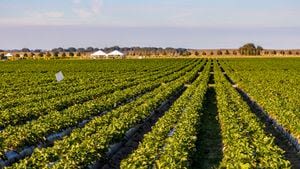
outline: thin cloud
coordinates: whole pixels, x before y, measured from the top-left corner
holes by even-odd
[[[94,13],[87,11],[89,10],[83,9],[78,8],[80,9],[76,8],[74,8],[73,11],[76,15],[77,13],[77,17],[78,16],[81,18],[88,18],[94,15],[92,14]]]
[[[50,19],[60,19],[64,17],[64,12],[58,11],[48,11],[44,12],[38,11],[29,11],[27,12],[30,19],[31,17],[33,20],[36,19],[41,19],[45,20]]]
[[[38,11],[24,11],[24,15],[21,17],[11,17],[1,18],[0,16],[0,24],[3,25],[66,25],[65,18],[65,13],[60,11],[44,11],[46,12]]]
[[[50,18],[60,18],[64,17],[64,13],[59,11],[54,11],[50,12],[45,12],[43,15]]]
[[[81,2],[81,0],[72,0],[72,3],[75,4],[80,4]]]
[[[103,1],[101,0],[92,0],[91,7],[91,9],[94,14],[98,14],[99,13],[101,8],[103,4]]]
[[[88,6],[89,7],[82,7],[82,1],[80,0],[73,0],[73,4],[76,6],[73,9],[73,11],[78,17],[83,18],[87,18],[98,15],[100,12],[103,5],[103,1],[101,0],[91,0]]]

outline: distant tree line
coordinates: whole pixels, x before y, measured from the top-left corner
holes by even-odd
[[[118,50],[128,55],[135,56],[185,56],[189,56],[193,54],[187,49],[183,48],[173,48],[169,47],[167,48],[147,47],[124,47],[114,46],[112,47],[107,47],[100,50],[102,50],[106,52],[110,52],[114,50]],[[24,48],[20,50],[10,50],[10,52],[16,52],[29,53],[29,55],[36,55],[36,52],[37,53],[44,56],[45,55],[49,56],[50,55],[55,57],[59,57],[59,55],[63,55],[67,54],[72,56],[85,54],[95,52],[101,49],[99,48],[90,47],[84,48],[77,48],[73,47],[65,48],[60,47],[58,48],[54,48],[50,50],[46,51],[39,49],[34,49]]]
[[[217,56],[226,55],[300,55],[300,50],[268,50],[264,49],[260,46],[256,46],[254,43],[248,43],[237,49],[223,49],[201,50],[181,48],[175,48],[169,47],[165,48],[153,47],[121,47],[117,46],[102,48],[101,50],[108,53],[114,50],[118,50],[124,53],[128,56],[137,57],[183,57],[196,56],[219,55]],[[97,51],[101,49],[96,47],[78,48],[72,47],[67,48],[60,47],[49,50],[35,49],[24,48],[6,51],[0,49],[0,59],[5,58],[4,54],[11,51],[16,59],[40,59],[38,58],[47,59],[59,59],[81,57],[89,57],[91,53],[92,53]]]

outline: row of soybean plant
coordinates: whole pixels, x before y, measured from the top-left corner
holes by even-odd
[[[32,102],[23,106],[18,106],[14,108],[10,109],[1,110],[0,113],[1,114],[0,119],[0,127],[4,128],[10,125],[11,126],[18,125],[26,123],[26,122],[47,114],[53,111],[60,111],[65,109],[76,104],[81,104],[88,101],[98,98],[104,95],[112,93],[115,91],[132,87],[145,82],[150,81],[154,79],[166,76],[175,72],[179,71],[185,67],[185,65],[183,65],[178,68],[171,68],[171,70],[165,69],[155,74],[149,73],[142,76],[138,76],[134,78],[129,81],[126,77],[121,78],[114,82],[108,81],[104,83],[97,83],[92,85],[92,88],[78,92],[64,95],[48,99],[43,100],[39,102]]]
[[[199,61],[177,72],[151,81],[147,81],[126,89],[119,89],[108,95],[104,95],[100,97],[84,103],[80,105],[77,104],[66,109],[60,112],[58,111],[54,111],[50,112],[46,115],[40,117],[36,120],[31,121],[23,125],[15,126],[10,126],[4,129],[0,134],[0,138],[2,139],[0,152],[2,157],[5,152],[14,150],[21,151],[23,147],[35,145],[40,142],[46,142],[47,136],[61,131],[69,127],[72,127],[86,119],[90,119],[90,117],[99,115],[101,112],[108,111],[112,109],[118,105],[128,102],[138,96],[153,90],[158,87],[164,83],[169,83],[179,78],[188,72],[193,72],[198,66]],[[1,158],[5,160],[5,157]]]
[[[237,62],[230,61],[223,65],[227,70],[229,66],[236,70],[236,72],[230,74],[234,80],[238,82],[239,86],[246,92],[267,112],[269,116],[277,121],[282,127],[296,138],[299,145],[300,141],[300,117],[298,112],[300,111],[300,77],[299,70],[300,63],[295,61],[294,59],[287,59],[283,62],[282,60],[267,60],[262,63],[258,60],[252,60],[248,62],[243,61]]]
[[[58,83],[54,80],[53,73],[49,73],[45,75],[40,73],[29,73],[25,74],[17,75],[10,73],[9,74],[8,78],[3,77],[1,80],[3,83],[9,81],[9,77],[12,75],[16,76],[22,80],[19,82],[12,81],[13,84],[19,84],[22,90],[17,90],[17,87],[9,85],[0,92],[2,96],[1,98],[0,109],[4,109],[17,106],[25,103],[29,103],[35,101],[43,100],[55,97],[82,91],[90,89],[95,88],[104,83],[117,83],[123,80],[131,81],[139,77],[142,77],[148,74],[155,74],[159,73],[162,69],[166,70],[170,69],[184,65],[188,65],[192,60],[189,60],[184,63],[176,63],[173,65],[164,65],[156,66],[152,65],[148,66],[148,71],[138,71],[133,73],[125,71],[126,72],[99,72],[95,70],[94,72],[85,72],[83,68],[81,72],[68,72],[65,79],[62,83]],[[41,79],[48,78],[53,80],[49,83],[41,84],[37,85],[37,84],[32,85],[28,84],[28,81],[35,81],[36,77]],[[86,67],[83,63],[82,67]],[[27,79],[22,79],[24,77]]]
[[[215,74],[217,105],[221,129],[223,146],[223,159],[221,163],[221,167],[228,168],[290,168],[290,163],[284,159],[283,154],[285,152],[275,145],[273,137],[264,133],[264,126],[250,109],[239,94],[225,77],[221,71],[220,67],[215,62],[214,66]]]
[[[152,91],[145,94],[133,101],[115,109],[103,115],[93,119],[82,128],[78,128],[73,131],[70,136],[55,142],[53,147],[38,149],[35,150],[31,157],[26,158],[15,164],[11,168],[24,168],[28,167],[37,168],[49,167],[56,168],[78,168],[82,167],[85,168],[91,165],[96,161],[105,158],[110,145],[118,142],[125,137],[126,134],[129,130],[137,125],[148,117],[167,100],[183,88],[185,84],[191,81],[198,75],[199,70],[203,65],[203,63],[195,66],[189,71],[187,71],[183,74],[179,72],[172,76],[180,76],[171,81],[169,80],[160,85]]]
[[[153,60],[149,60],[141,61],[133,60],[115,61],[109,62],[105,61],[97,62],[75,61],[67,61],[69,62],[61,61],[55,62],[51,61],[41,62],[34,62],[26,64],[25,62],[16,62],[12,64],[0,64],[0,75],[1,79],[0,88],[0,92],[1,94],[6,91],[9,90],[13,91],[24,92],[24,88],[27,89],[31,87],[37,86],[46,88],[50,84],[55,84],[54,74],[60,70],[62,70],[65,75],[66,73],[65,81],[71,81],[79,77],[89,75],[93,77],[93,74],[99,75],[103,75],[105,79],[105,77],[114,77],[114,75],[125,75],[129,76],[133,74],[143,73],[151,71],[161,70],[161,68],[168,67],[173,65],[185,63],[193,61],[192,59],[186,59],[178,60],[173,59],[169,60],[159,60],[161,61]],[[26,82],[26,86],[24,86],[24,82]],[[10,89],[14,87],[14,90]]]
[[[153,168],[151,167],[160,168],[183,168],[189,166],[189,156],[195,147],[196,135],[196,131],[199,120],[201,117],[200,110],[202,106],[202,102],[207,88],[210,64],[207,64],[200,76],[187,89],[165,114],[163,117],[161,117],[149,133],[145,135],[142,141],[136,150],[127,158],[121,162],[121,168]]]

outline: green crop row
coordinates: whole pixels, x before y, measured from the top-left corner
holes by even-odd
[[[4,129],[0,134],[0,138],[2,138],[1,145],[1,153],[3,153],[10,150],[14,150],[26,146],[34,145],[39,142],[44,142],[47,135],[57,132],[68,127],[71,127],[81,121],[99,113],[113,108],[117,104],[118,104],[135,97],[148,91],[150,91],[157,87],[162,83],[167,82],[165,83],[175,80],[187,72],[184,71],[191,71],[195,66],[191,64],[190,66],[174,74],[161,78],[155,80],[150,83],[148,81],[129,88],[124,90],[115,90],[112,94],[106,95],[92,100],[83,104],[77,105],[72,106],[65,110],[61,112],[53,111],[44,116],[42,116],[38,119],[26,124],[14,127],[10,126]]]
[[[142,78],[146,76],[153,76],[157,74],[161,74],[161,71],[165,70],[166,71],[175,70],[177,65],[180,69],[181,68],[190,64],[179,64],[179,63],[174,65],[162,68],[159,70],[151,71],[151,69],[146,72],[138,72],[132,75],[128,74],[132,72],[120,73],[121,74],[113,73],[108,73],[110,74],[99,72],[95,72],[91,73],[85,72],[73,74],[67,74],[65,80],[61,83],[54,82],[50,83],[45,86],[37,85],[39,86],[28,86],[28,84],[22,86],[24,90],[24,86],[27,90],[17,91],[15,87],[11,87],[12,91],[3,90],[0,105],[0,109],[5,109],[9,108],[13,106],[21,105],[21,104],[34,102],[50,98],[62,96],[68,94],[77,92],[88,89],[92,87],[98,87],[99,85],[112,84],[117,84],[121,82],[128,81],[132,81],[136,79]],[[31,79],[32,74],[22,75],[30,79]],[[20,84],[26,83],[26,81],[21,81]],[[13,97],[17,94],[17,98]]]
[[[221,163],[221,168],[289,168],[290,163],[284,159],[282,150],[274,144],[274,138],[264,133],[264,126],[258,119],[254,113],[252,113],[250,109],[238,93],[225,78],[219,67],[215,63],[215,75],[217,99],[217,104],[222,134],[223,148],[223,159]]]
[[[98,84],[103,86],[94,87],[96,89],[84,90],[74,94],[61,96],[58,98],[53,98],[48,100],[44,100],[40,102],[33,102],[28,105],[20,106],[13,109],[12,110],[8,109],[0,112],[0,127],[4,128],[11,124],[13,126],[18,124],[22,124],[29,120],[35,119],[41,116],[48,114],[49,112],[62,110],[76,104],[81,104],[87,101],[98,98],[106,94],[112,93],[112,92],[135,86],[141,83],[148,83],[148,81],[153,81],[153,80],[162,78],[170,74],[178,71],[183,73],[187,70],[190,70],[196,64],[193,64],[183,69],[179,68],[171,70],[164,72],[163,71],[156,75],[151,74],[147,76],[138,78],[134,81],[128,83],[126,79],[122,81],[120,80],[117,84],[113,85],[111,83],[103,84]]]
[[[242,61],[236,63],[231,61],[230,61],[225,64],[221,61],[222,65],[226,71],[238,84],[245,92],[249,94],[251,98],[257,102],[267,112],[269,116],[277,121],[277,123],[281,125],[289,132],[300,142],[300,98],[300,75],[299,73],[300,69],[299,65],[299,61],[293,59],[289,60],[284,60],[284,62],[281,60],[268,60],[264,63],[260,63],[256,60],[254,60],[249,63]],[[240,69],[240,67],[247,67],[247,69]],[[230,66],[233,71],[228,71]]]
[[[157,122],[152,128],[151,132],[145,135],[142,141],[138,147],[129,157],[122,161],[121,168],[128,168],[132,169],[137,168],[151,168],[155,165],[155,168],[180,168],[185,165],[187,166],[188,156],[193,149],[196,136],[196,130],[200,115],[199,110],[201,107],[202,100],[206,90],[208,81],[210,64],[207,64],[200,76],[191,84],[178,100],[176,100],[170,109]]]
[[[137,65],[131,65],[130,62],[122,66],[122,63],[110,63],[106,65],[105,62],[85,63],[86,62],[78,63],[74,62],[63,65],[59,65],[65,62],[60,63],[50,62],[34,63],[29,62],[31,66],[27,68],[26,62],[16,63],[16,68],[9,64],[0,64],[0,68],[4,72],[0,74],[1,79],[0,82],[0,93],[2,97],[0,99],[0,105],[4,102],[15,100],[17,98],[24,97],[35,94],[42,94],[46,91],[54,92],[72,86],[76,87],[80,84],[84,85],[90,82],[95,82],[99,80],[118,80],[119,78],[123,79],[127,76],[129,81],[132,78],[137,75],[143,76],[144,73],[150,72],[158,72],[168,67],[170,68],[183,65],[188,65],[196,60],[187,60],[180,62],[164,62],[160,64],[155,62],[151,62],[147,64],[143,64],[144,68]],[[55,81],[54,74],[61,69],[65,75],[65,79],[62,83],[58,83]],[[52,69],[56,69],[56,72],[50,71]],[[21,74],[17,69],[22,69]],[[13,71],[8,70],[13,67]],[[111,69],[107,70],[109,65]],[[42,67],[42,71],[38,69]],[[94,68],[93,71],[89,69]],[[115,68],[112,71],[111,68]]]
[[[58,168],[63,168],[65,167],[70,168],[87,167],[97,160],[105,157],[105,152],[107,152],[110,144],[116,143],[121,140],[129,129],[137,125],[137,124],[145,119],[166,100],[180,90],[184,84],[190,81],[194,78],[202,64],[196,66],[193,70],[189,72],[185,75],[178,79],[161,86],[153,91],[139,98],[131,104],[125,104],[125,110],[123,106],[94,119],[81,128],[74,130],[70,136],[54,143],[53,147],[42,149],[36,149],[32,156],[23,160],[19,163],[16,163],[12,168],[43,168],[47,167]]]

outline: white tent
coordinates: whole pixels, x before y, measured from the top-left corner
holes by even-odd
[[[12,57],[13,55],[10,53],[8,53],[4,56],[8,57]]]
[[[106,53],[101,50],[98,51],[91,54],[92,57],[105,57],[108,55]]]
[[[119,56],[123,57],[125,55],[123,53],[117,50],[115,50],[113,51],[109,53],[108,52],[108,56]]]

